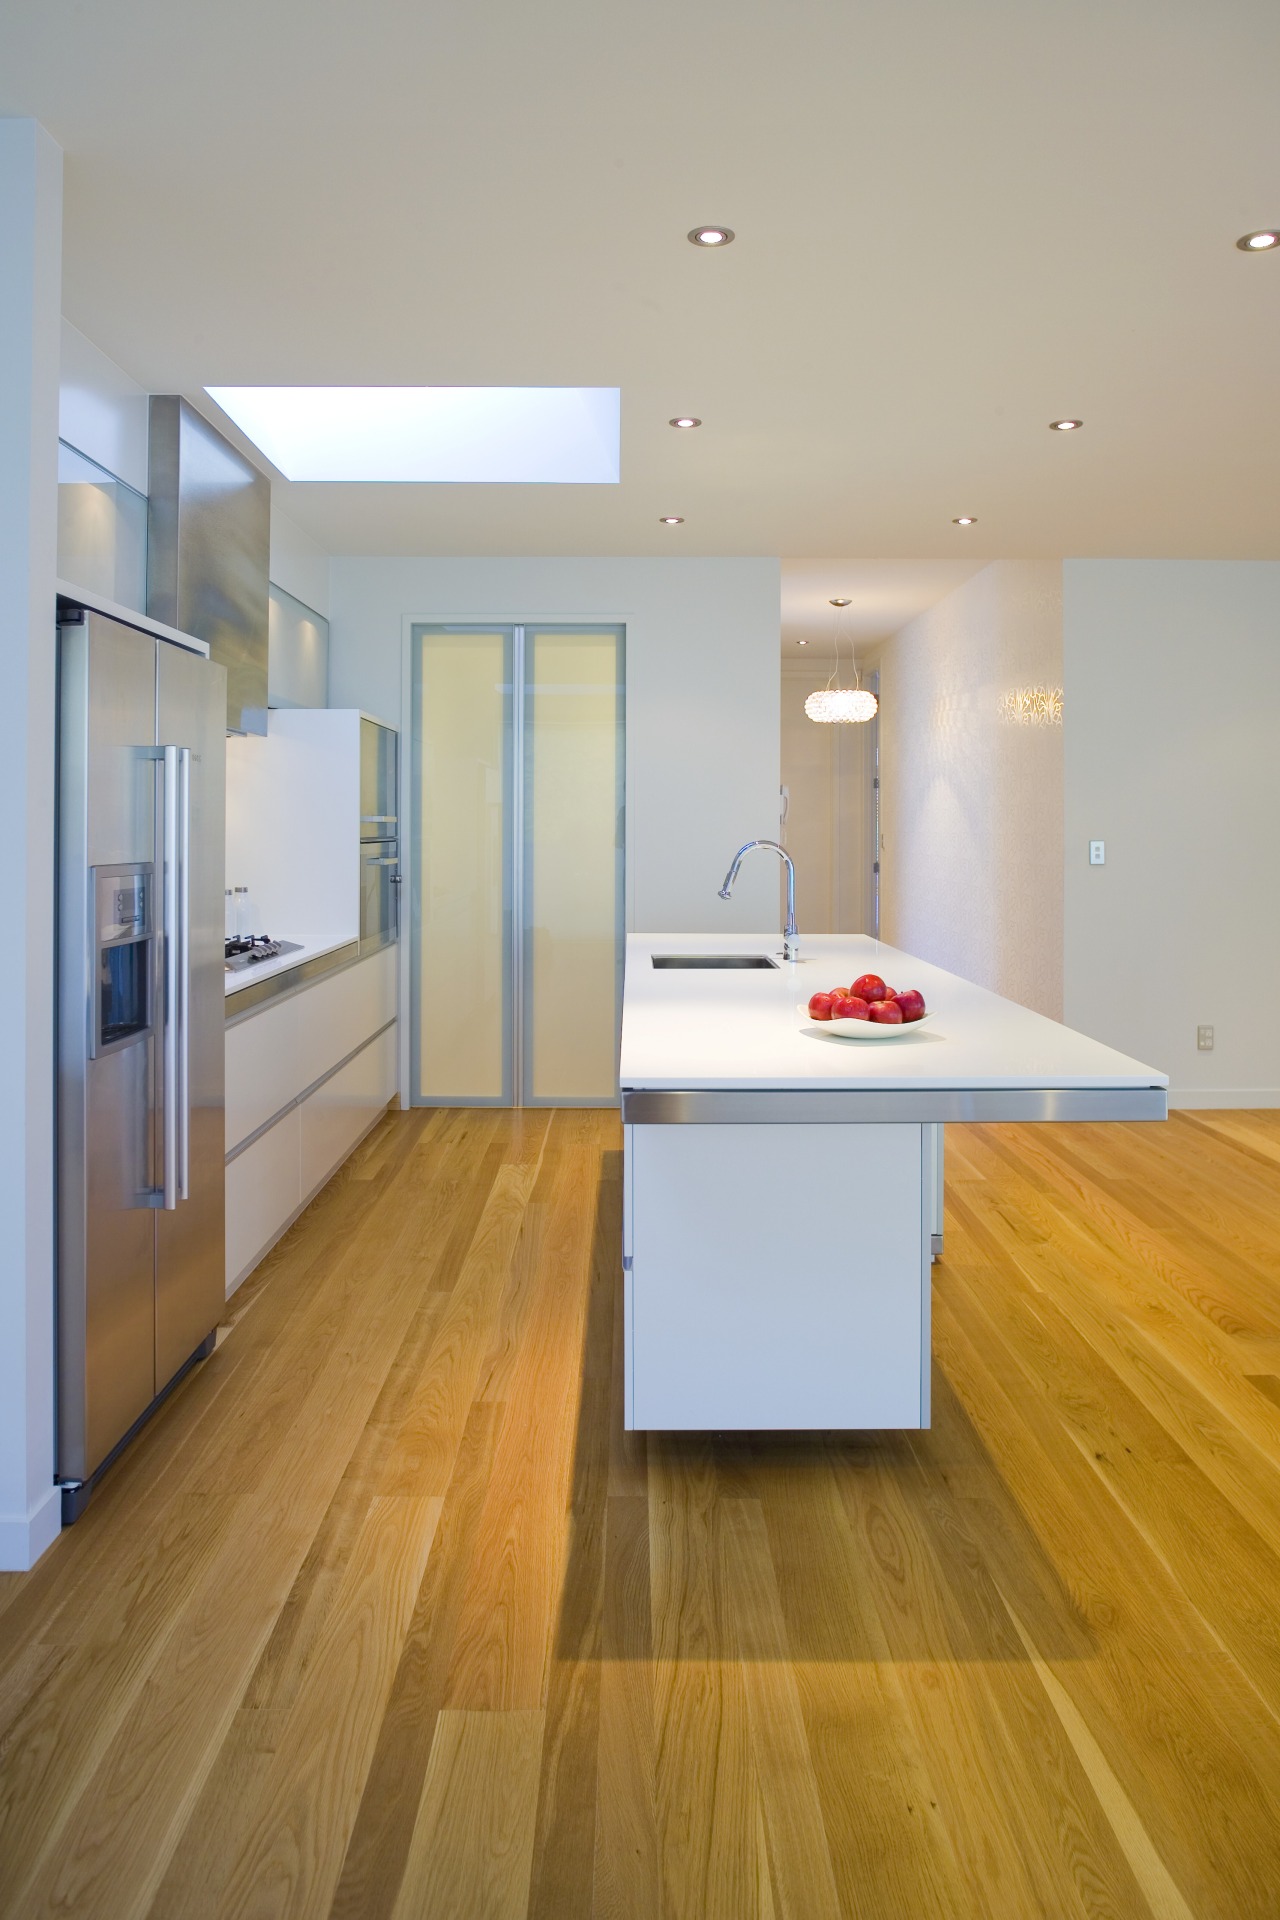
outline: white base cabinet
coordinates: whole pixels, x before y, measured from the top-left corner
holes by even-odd
[[[370,1041],[337,1072],[324,1081],[297,1109],[300,1119],[300,1163],[301,1193],[304,1203],[316,1192],[380,1116],[396,1089],[396,1030],[393,1024]]]
[[[397,950],[393,945],[321,978],[226,1028],[226,1150],[228,1154],[397,1016]]]
[[[253,1269],[288,1226],[300,1208],[300,1113],[295,1106],[227,1164],[225,1182],[227,1294]]]
[[[274,1002],[227,1029],[226,1038],[226,1227],[228,1295],[242,1282],[379,1117],[397,1092],[396,949],[391,946]]]
[[[626,1427],[662,1430],[918,1428],[929,1424],[929,1317],[935,1157],[920,1124],[628,1124],[624,1197]]]

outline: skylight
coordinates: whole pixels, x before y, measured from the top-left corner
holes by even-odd
[[[210,386],[204,390],[288,480],[306,482],[415,483],[618,484],[619,478],[620,395],[617,388],[499,387],[330,387]]]

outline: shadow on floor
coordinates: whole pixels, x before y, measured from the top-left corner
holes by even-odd
[[[734,1593],[736,1561],[724,1551],[725,1527],[749,1502],[749,1519],[767,1540],[773,1617],[752,1627],[753,1656],[798,1662],[1025,1662],[1031,1657],[1013,1617],[1034,1622],[1034,1649],[1044,1659],[1089,1658],[1095,1646],[1082,1616],[991,1456],[968,1409],[935,1362],[933,1427],[923,1432],[703,1433],[623,1434],[620,1154],[607,1154],[597,1195],[566,1559],[555,1648],[559,1660],[604,1658],[601,1620],[617,1606],[617,1582],[628,1582],[627,1607],[648,1619],[647,1631],[626,1633],[622,1657],[654,1657],[655,1644],[682,1646],[666,1631],[665,1614],[698,1616],[690,1659],[740,1659],[736,1621],[745,1606],[760,1611],[759,1593]],[[646,1567],[637,1566],[637,1531]]]

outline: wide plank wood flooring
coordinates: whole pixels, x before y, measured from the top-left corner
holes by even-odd
[[[948,1128],[946,1254],[934,1273],[934,1426],[925,1434],[795,1436],[624,1435],[620,1418],[620,1129],[612,1112],[391,1114],[231,1303],[226,1333],[33,1573],[0,1578],[0,1914],[270,1920],[292,1914],[387,1920],[1277,1920],[1280,1900],[1280,1114],[1178,1114],[1165,1126]]]

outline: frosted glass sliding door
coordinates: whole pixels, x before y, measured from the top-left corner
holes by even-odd
[[[512,636],[509,630],[465,631],[442,629],[415,632],[413,758],[413,854],[411,910],[415,1100],[428,1105],[512,1104],[509,934]]]
[[[524,835],[523,915],[524,931],[523,1105],[612,1103],[617,1096],[617,1034],[622,950],[623,738],[621,633],[617,630],[557,630],[530,627],[525,630]]]
[[[623,635],[621,629],[517,625],[508,629],[416,628],[414,638],[416,884],[412,904],[416,1100],[424,1104],[605,1105],[616,1102],[623,920]]]

